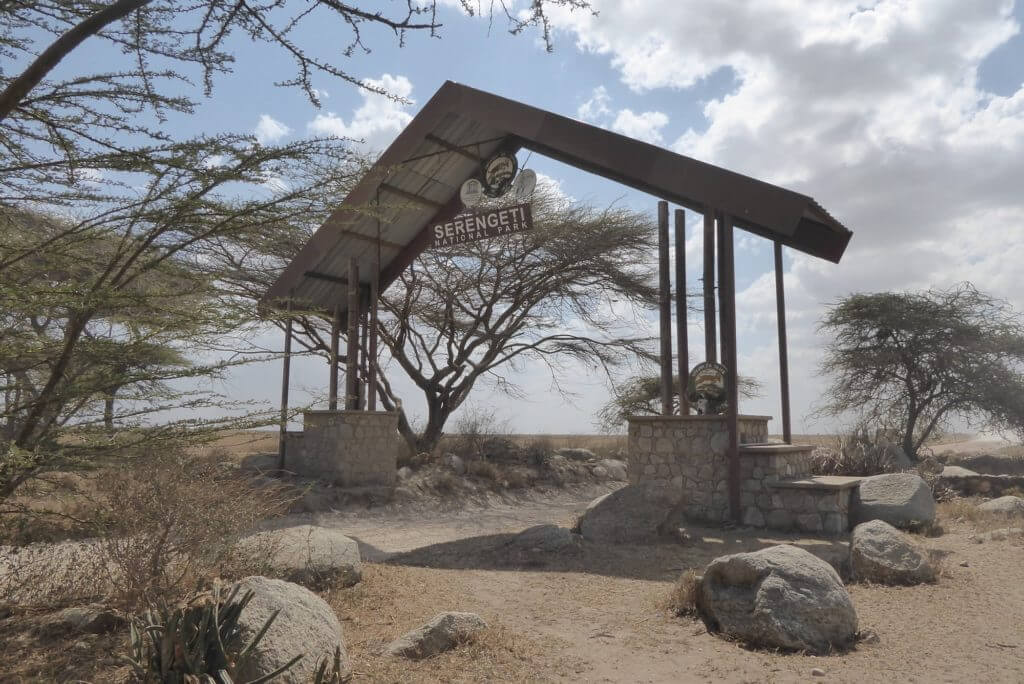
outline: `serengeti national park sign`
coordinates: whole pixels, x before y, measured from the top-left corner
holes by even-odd
[[[483,212],[460,214],[448,222],[433,225],[433,248],[447,247],[532,229],[532,212],[528,202]]]

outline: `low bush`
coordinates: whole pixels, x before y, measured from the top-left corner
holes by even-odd
[[[672,588],[667,601],[667,606],[676,616],[697,616],[697,594],[699,590],[700,578],[693,569],[687,569],[676,581]]]
[[[833,475],[866,476],[897,471],[901,469],[899,464],[902,459],[902,451],[878,432],[872,437],[866,429],[857,429],[849,433],[836,438],[833,444],[816,447],[811,458],[811,473],[817,475]]]

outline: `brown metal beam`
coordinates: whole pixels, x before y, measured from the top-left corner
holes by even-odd
[[[782,244],[777,241],[774,244],[774,263],[777,309],[778,344],[780,377],[780,389],[782,408],[781,416],[782,420],[783,439],[786,444],[792,444],[790,403],[788,357],[788,347],[786,325],[785,303]]]
[[[729,439],[727,455],[729,504],[730,518],[739,525],[742,517],[740,488],[738,413],[738,379],[736,333],[735,287],[735,267],[732,216],[723,213],[720,249],[721,256],[720,290],[723,294],[720,300],[722,308],[722,325],[723,339],[726,343],[723,352],[723,362],[727,369],[727,426]]]
[[[340,284],[347,284],[348,280],[344,277],[332,275],[315,271],[305,271],[304,276],[312,278]]]
[[[345,410],[353,410],[357,409],[357,373],[358,354],[359,294],[359,274],[358,261],[354,256],[349,258],[349,274],[347,320],[347,341],[345,391]]]
[[[462,156],[477,163],[484,162],[483,158],[478,155],[473,153],[461,146],[456,145],[433,134],[428,134],[423,138],[427,141],[442,147],[446,150]],[[480,142],[471,144],[474,145],[482,144]],[[493,142],[493,139],[485,142]]]
[[[728,356],[729,337],[726,332],[724,323],[721,321],[725,314],[726,303],[722,301],[726,295],[722,287],[722,281],[726,274],[724,261],[726,258],[725,249],[723,246],[725,239],[724,232],[724,221],[721,214],[718,215],[717,236],[717,242],[719,246],[717,255],[718,263],[718,290],[719,312],[719,355],[724,364]]]
[[[683,209],[676,209],[674,213],[675,225],[675,270],[676,316],[677,342],[678,346],[677,359],[679,379],[679,415],[684,416],[689,415],[689,404],[687,396],[687,388],[689,368],[687,317],[686,273],[685,238],[685,213]]]
[[[661,391],[662,415],[670,415],[674,413],[672,402],[672,343],[671,296],[669,253],[669,233],[668,202],[658,201],[658,233],[660,344]]]
[[[436,210],[442,207],[442,203],[430,199],[385,183],[380,183],[379,188],[382,191],[408,200]]]
[[[347,230],[340,230],[341,233],[350,237],[373,243],[375,246],[378,242],[382,246],[397,250],[401,250],[405,245],[398,243],[378,238],[353,231]]]
[[[290,375],[290,369],[293,321],[291,315],[292,304],[290,299],[286,304],[286,312],[287,318],[285,331],[284,350],[282,362],[282,381],[279,438],[278,471],[284,471],[286,459],[286,444]]]
[[[336,304],[333,312],[330,344],[329,365],[329,397],[328,408],[333,411],[337,410],[338,396],[338,366],[339,340],[341,319],[340,310],[340,305]]]
[[[377,391],[378,337],[377,324],[378,318],[379,278],[379,262],[375,262],[372,267],[370,286],[370,310],[369,333],[367,396],[368,411],[376,411],[377,403]]]
[[[704,233],[703,244],[704,250],[703,279],[704,315],[705,343],[705,360],[709,362],[717,361],[716,307],[715,302],[715,212],[713,208],[706,207],[703,214],[704,224]]]

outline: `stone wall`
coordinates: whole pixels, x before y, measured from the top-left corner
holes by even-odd
[[[639,416],[628,418],[628,473],[630,484],[667,490],[685,505],[685,516],[692,519],[719,522],[729,519],[727,450],[729,441],[726,418],[722,416]],[[739,416],[740,444],[764,443],[767,439],[768,416]]]
[[[309,411],[304,414],[304,431],[299,435],[288,433],[286,445],[286,469],[304,477],[319,478],[344,487],[393,485],[396,478],[396,463],[399,450],[403,445],[398,429],[398,414],[392,412],[347,411]]]

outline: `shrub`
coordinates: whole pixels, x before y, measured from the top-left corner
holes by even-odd
[[[233,681],[278,615],[278,611],[273,612],[259,631],[248,644],[241,643],[238,621],[242,612],[254,595],[251,591],[239,598],[237,586],[223,601],[220,586],[215,586],[213,590],[188,604],[172,608],[163,602],[132,619],[130,627],[130,655],[124,659],[131,668],[137,681],[149,683],[205,682],[227,684]],[[290,669],[304,654],[298,654],[281,668],[259,680],[268,681]]]
[[[550,438],[543,437],[539,437],[531,440],[522,450],[526,463],[536,467],[546,467],[554,450],[553,443]]]
[[[667,606],[676,616],[697,616],[697,597],[699,589],[700,578],[693,569],[687,569],[676,581],[672,588],[667,601]]]
[[[482,458],[478,458],[470,461],[466,465],[468,474],[493,482],[500,482],[502,478],[502,473],[496,464]]]
[[[195,587],[216,577],[238,576],[253,568],[248,564],[259,560],[240,557],[234,547],[239,536],[254,529],[260,520],[285,513],[291,498],[282,487],[269,484],[261,486],[217,452],[201,457],[178,455],[142,458],[121,469],[112,472],[101,480],[92,515],[104,554],[112,568],[110,579],[115,600],[129,608],[143,601],[151,604],[163,600],[174,600],[187,588]]]
[[[453,441],[450,450],[465,459],[474,458],[486,454],[489,442],[493,451],[496,438],[500,442],[512,442],[509,438],[510,430],[507,420],[499,419],[495,410],[477,406],[466,407],[454,424],[454,430]]]
[[[899,470],[899,461],[901,454],[896,446],[879,433],[872,437],[866,429],[856,429],[837,438],[832,446],[818,446],[811,456],[811,473],[817,475],[836,475],[867,476]]]

